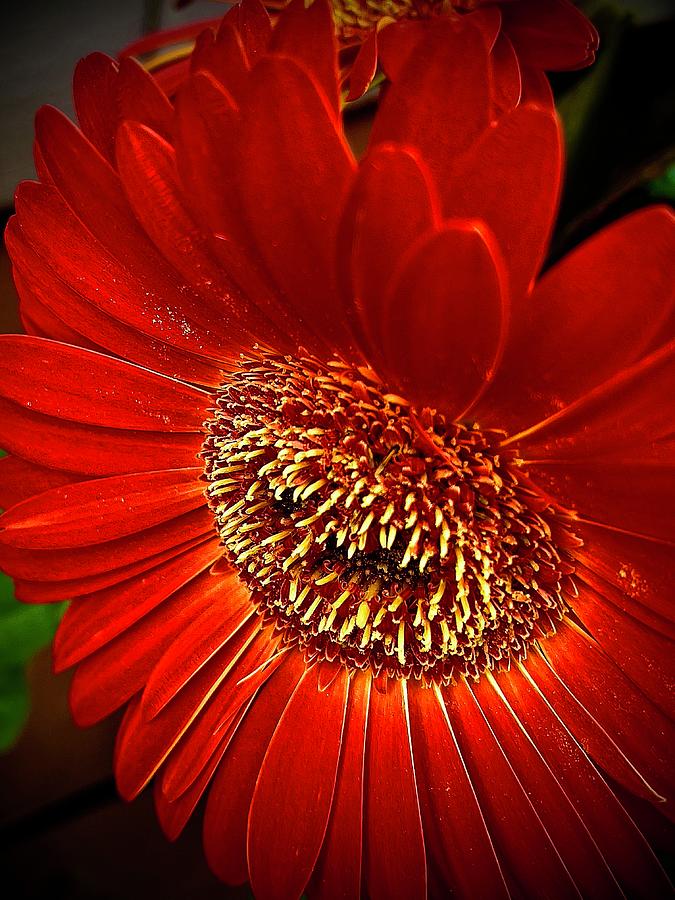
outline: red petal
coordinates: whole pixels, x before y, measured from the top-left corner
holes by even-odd
[[[93,53],[80,60],[75,69],[73,80],[73,89],[74,103],[80,127],[89,140],[111,163],[114,159],[114,144],[117,121],[117,81],[119,66],[113,59],[101,53]]]
[[[640,358],[647,350],[675,306],[675,216],[661,206],[631,214],[593,237],[546,273],[536,287],[530,302],[519,310],[500,370],[488,396],[481,402],[481,411],[511,430],[539,421],[587,392]]]
[[[176,799],[191,788],[209,762],[214,751],[221,747],[224,734],[230,730],[230,723],[240,718],[241,710],[273,674],[277,667],[283,663],[286,654],[277,651],[278,638],[265,629],[257,634],[238,659],[236,665],[223,680],[213,698],[173,753],[165,768],[163,780],[163,790],[169,800]]]
[[[368,733],[366,751],[364,829],[365,839],[364,865],[368,896],[375,900],[390,900],[426,896],[426,858],[411,745],[406,680],[389,679],[383,692],[376,686],[371,690]]]
[[[121,568],[170,549],[182,546],[184,542],[213,533],[213,513],[204,505],[190,513],[174,518],[151,528],[114,541],[66,550],[49,550],[23,549],[3,545],[0,540],[0,565],[5,572],[14,578],[64,582],[69,580],[90,577],[103,573],[118,572]]]
[[[664,892],[667,881],[645,840],[571,735],[529,680],[518,671],[499,675],[497,681],[511,709],[525,728],[578,813],[625,892],[630,897],[655,897]],[[596,896],[611,896],[608,886],[608,893],[597,893]],[[554,819],[557,815],[557,809],[551,809]]]
[[[480,806],[503,868],[509,891],[523,896],[579,897],[577,892],[552,842],[503,750],[494,736],[475,699],[465,683],[461,682],[444,689],[443,694],[451,724],[455,732],[460,750],[478,797]]]
[[[201,431],[208,406],[213,402],[211,395],[190,386],[109,357],[50,341],[18,335],[0,335],[0,391],[2,396],[33,411],[74,421],[118,428],[139,429],[162,432]]]
[[[240,34],[249,59],[252,65],[260,55],[266,51],[272,34],[272,23],[263,3],[258,0],[241,0],[236,12],[238,28]]]
[[[170,138],[171,134],[173,114],[173,106],[155,80],[136,60],[127,57],[120,61],[117,89],[118,121],[133,120],[147,125],[163,137]]]
[[[416,40],[424,40],[424,51],[410,52],[405,62],[396,66],[403,71],[389,75],[393,80],[381,102],[371,136],[370,147],[380,143],[397,142],[417,148],[429,166],[440,190],[447,180],[447,171],[459,153],[467,149],[481,134],[488,125],[490,100],[488,77],[488,51],[483,34],[465,17],[456,21],[438,17],[425,24],[421,35],[416,33],[423,27],[413,23]],[[388,46],[394,38],[408,49],[409,43],[401,26],[393,25],[383,29],[381,37],[382,51],[387,57]]]
[[[61,279],[96,306],[149,335],[189,351],[219,359],[223,354],[221,348],[229,346],[226,330],[215,309],[209,307],[183,284],[170,280],[165,267],[148,242],[138,244],[134,234],[121,232],[114,246],[117,259],[85,229],[55,189],[24,181],[16,194],[16,205],[21,227],[28,242]],[[110,217],[110,210],[104,203],[101,214]],[[130,269],[136,269],[138,276],[131,274]]]
[[[592,715],[577,699],[562,682],[539,653],[531,653],[528,658],[526,667],[520,666],[520,670],[525,677],[531,678],[544,697],[590,757],[606,772],[613,778],[636,794],[653,802],[661,799],[645,781],[646,770],[640,774],[615,741]]]
[[[191,72],[207,72],[220,83],[230,96],[239,99],[246,87],[249,69],[243,44],[235,26],[227,18],[222,21],[215,36],[211,31],[204,31],[198,38],[191,57]]]
[[[660,617],[675,621],[675,612],[670,596],[671,587],[675,580],[675,556],[671,547],[641,540],[627,535],[600,530],[587,526],[579,531],[585,545],[574,553],[582,563],[600,576],[616,590],[606,596],[627,612],[641,618],[636,606],[641,605],[654,612]]]
[[[327,0],[316,0],[308,7],[303,0],[291,0],[284,12],[278,19],[269,48],[270,52],[289,57],[302,65],[321,89],[323,95],[338,117],[340,108],[335,30],[331,8]]]
[[[351,679],[338,771],[332,806],[322,850],[316,865],[310,895],[322,899],[358,897],[361,890],[363,826],[364,756],[371,685],[370,676],[364,673],[354,672]]]
[[[520,105],[486,130],[477,142],[462,157],[446,160],[446,170],[437,184],[442,197],[444,213],[449,217],[482,219],[492,229],[504,255],[510,275],[511,294],[514,305],[520,304],[531,287],[546,251],[559,197],[562,159],[562,144],[560,127],[553,109]]]
[[[598,34],[590,22],[569,0],[520,0],[516,3],[507,3],[502,6],[503,25],[523,62],[536,68],[553,70],[578,69],[593,62],[598,44]]]
[[[361,97],[368,89],[376,73],[378,58],[378,29],[374,28],[367,36],[360,46],[356,57],[349,72],[349,91],[347,101],[353,101]]]
[[[279,342],[275,328],[242,294],[213,256],[205,234],[198,228],[188,212],[178,187],[174,150],[143,125],[126,122],[117,136],[117,157],[120,174],[131,205],[150,237],[163,254],[186,280],[218,306],[235,348],[257,340],[274,344]]]
[[[370,353],[376,363],[380,361],[380,328],[385,315],[384,304],[385,290],[401,258],[413,242],[438,220],[437,201],[429,173],[423,161],[413,149],[396,145],[381,144],[374,148],[361,163],[341,221],[338,239],[338,272],[342,278],[341,291],[354,329],[359,333],[364,326],[370,342]],[[358,315],[357,319],[352,308],[355,302]]]
[[[84,726],[97,722],[124,704],[135,694],[142,691],[155,665],[167,648],[175,641],[179,642],[184,629],[205,611],[219,604],[219,581],[207,571],[198,575],[133,626],[89,656],[78,666],[71,684],[70,697],[71,710],[77,723]],[[144,765],[150,753],[164,748],[163,737],[176,723],[176,711],[180,719],[184,708],[177,702],[166,715],[144,726],[144,738],[139,738],[139,754],[136,761],[128,756],[125,763],[128,768]],[[239,621],[251,612],[249,604],[241,603]],[[223,616],[230,614],[229,606],[225,602],[222,607]],[[140,753],[142,740],[146,751]]]
[[[564,761],[552,770],[541,754],[538,744],[527,732],[504,700],[493,679],[483,676],[471,689],[478,701],[495,737],[529,798],[554,846],[582,897],[597,897],[618,898],[623,896],[595,842],[574,807],[558,777],[564,766],[574,764],[572,760]]]
[[[522,88],[521,77],[521,72],[517,56],[511,42],[503,31],[500,31],[491,53],[490,59],[491,65],[491,86],[493,117],[498,118],[516,107],[520,101]]]
[[[203,486],[199,479],[200,469],[196,468],[118,476],[58,487],[23,502],[5,513],[0,520],[0,542],[18,548],[43,549],[59,549],[92,545],[130,535],[167,521],[204,504]]]
[[[120,429],[104,428],[76,423],[45,416],[0,397],[0,444],[8,451],[51,467],[98,476],[117,475],[194,465],[203,440],[196,434],[167,434]]]
[[[673,431],[672,387],[675,382],[675,340],[590,392],[551,417],[508,439],[505,444],[519,441],[529,459],[635,461],[672,460],[672,444],[669,440]]]
[[[354,166],[351,154],[322,97],[308,75],[291,59],[269,58],[260,62],[251,74],[250,92],[242,114],[242,143],[245,148],[240,164],[240,194],[244,211],[254,242],[282,294],[287,318],[284,330],[306,342],[308,349],[349,346],[349,339],[335,296],[334,253],[338,222]],[[275,111],[284,106],[284,116],[278,116]]]
[[[675,796],[674,774],[672,767],[672,748],[675,743],[675,731],[672,723],[622,672],[603,651],[601,647],[570,622],[542,646],[552,668],[577,699],[611,736],[640,773],[659,794],[669,799]]]
[[[444,706],[435,689],[413,684],[409,691],[412,739],[425,841],[428,854],[439,869],[445,882],[458,896],[504,898],[509,896],[481,810]]]
[[[219,578],[223,599],[228,601],[224,608],[220,603],[208,608],[183,631],[181,640],[170,646],[156,664],[144,688],[141,711],[146,721],[157,717],[181,690],[185,689],[198,674],[231,639],[234,647],[241,648],[248,644],[251,633],[249,617],[242,621],[241,610],[250,595],[236,573]],[[254,611],[252,604],[250,610],[252,616]]]
[[[60,624],[54,643],[54,665],[56,671],[61,671],[79,662],[111,641],[158,606],[198,574],[211,566],[221,553],[218,539],[214,537],[169,559],[159,559],[154,568],[95,592],[74,599],[70,604]]]
[[[103,348],[84,337],[81,332],[72,328],[50,309],[42,303],[40,297],[29,285],[28,281],[19,268],[15,264],[12,269],[14,283],[20,298],[19,311],[22,324],[26,333],[30,335],[49,338],[65,343],[100,352]]]
[[[120,731],[115,753],[115,771],[118,789],[123,799],[133,799],[142,790],[176,746],[178,742],[204,707],[239,656],[245,644],[251,637],[251,628],[247,623],[192,679],[189,683],[159,715],[149,722],[145,720],[140,705],[135,705],[133,718],[124,732]],[[146,679],[163,648],[159,647],[145,663]],[[239,613],[243,619],[252,616],[250,604],[245,604]],[[218,602],[212,594],[209,601],[212,606]],[[180,635],[173,638],[180,643]],[[207,575],[217,584],[217,579]],[[141,683],[135,690],[143,689]]]
[[[500,354],[508,318],[508,295],[499,254],[491,236],[479,222],[454,221],[420,239],[404,258],[384,300],[381,327],[383,349],[388,381],[417,406],[435,408],[452,417],[460,417],[482,391],[493,374]]]
[[[183,380],[219,387],[222,381],[222,370],[217,364],[190,353],[184,353],[121,322],[114,316],[114,312],[106,303],[100,309],[98,302],[90,302],[66,285],[42,259],[31,249],[15,215],[7,227],[5,239],[15,267],[20,274],[16,285],[22,297],[25,286],[53,314],[63,320],[71,331],[75,328],[85,337],[83,342],[74,341],[87,345],[90,339],[102,348],[126,359]]]
[[[603,597],[584,585],[579,585],[579,597],[574,600],[574,610],[579,619],[607,653],[635,683],[641,687],[647,696],[669,714],[675,713],[675,640],[656,631],[608,603]]]
[[[204,817],[204,847],[208,864],[219,879],[229,884],[241,884],[247,880],[248,872],[246,852],[248,815],[252,797],[267,748],[285,708],[306,666],[299,653],[291,652],[256,698],[237,731],[216,774],[209,796]]]
[[[164,792],[166,776],[173,759],[172,755],[161,776],[156,780],[154,795],[156,813],[165,836],[171,841],[175,840],[182,831],[209,784],[228,746],[248,708],[246,706],[226,728],[218,734],[218,745],[215,751],[196,779],[187,790],[174,800],[170,800]]]
[[[602,460],[589,464],[573,462],[569,463],[545,460],[541,465],[528,465],[528,473],[536,484],[544,487],[547,492],[568,509],[575,510],[582,519],[672,543],[675,533],[675,482],[672,465],[650,465],[643,462],[615,463]]]
[[[47,468],[16,456],[6,456],[0,459],[0,508],[6,509],[27,499],[36,494],[80,480],[81,476],[71,473]]]
[[[281,718],[267,750],[257,781],[250,809],[248,833],[248,856],[252,890],[259,897],[296,898],[302,894],[319,854],[329,816],[337,772],[349,681],[347,669],[341,665],[334,681],[322,692],[316,680],[321,667],[317,665],[307,671],[300,681]],[[320,720],[320,730],[313,727]]]

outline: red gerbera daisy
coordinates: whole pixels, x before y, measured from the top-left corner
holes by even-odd
[[[375,76],[379,60],[388,75],[400,67],[414,48],[423,54],[425,42],[438,17],[455,19],[471,13],[473,20],[496,44],[492,54],[492,65],[512,90],[520,90],[520,78],[528,80],[545,70],[566,70],[583,68],[593,62],[598,45],[598,35],[592,24],[569,0],[330,0],[341,51],[341,82],[349,81],[349,99],[356,99],[366,91]],[[141,55],[169,95],[180,84],[189,70],[213,55],[222,56],[222,44],[238,43],[241,10],[234,5],[217,30],[218,22],[193,23],[147,36],[127,47],[122,56]],[[284,9],[288,4],[285,0],[270,0],[268,8]],[[188,41],[199,33],[203,29],[195,48]],[[207,24],[218,31],[214,36]]]
[[[251,880],[256,897],[327,897],[522,896],[655,897],[668,890],[667,879],[615,793],[624,790],[672,815],[672,609],[668,595],[673,572],[673,217],[661,208],[639,212],[593,238],[535,282],[557,204],[561,163],[559,126],[550,105],[506,99],[490,77],[492,43],[470,19],[438,21],[423,58],[413,54],[390,85],[378,112],[366,157],[357,164],[343,137],[333,25],[325,4],[283,12],[273,33],[260,6],[243,6],[234,44],[185,81],[174,107],[142,68],[95,55],[79,65],[74,88],[81,131],[49,107],[37,116],[38,183],[22,184],[7,235],[28,335],[0,338],[0,442],[12,455],[1,462],[0,562],[27,603],[73,598],[56,638],[56,668],[77,667],[70,696],[75,719],[87,725],[127,704],[114,761],[120,793],[130,800],[155,777],[157,811],[168,837],[176,837],[210,784],[205,814],[205,850],[213,871],[229,884]]]

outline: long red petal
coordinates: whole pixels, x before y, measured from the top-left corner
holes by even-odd
[[[70,703],[74,718],[81,725],[89,725],[105,717],[143,689],[158,660],[190,623],[210,608],[217,607],[221,602],[224,616],[229,612],[228,603],[223,603],[217,592],[219,582],[207,572],[202,572],[130,628],[85,659],[77,668],[70,688]],[[146,732],[149,738],[159,734],[158,743],[162,742],[161,725],[169,719],[169,725],[174,725],[168,713],[156,724],[149,725]],[[144,765],[145,756],[139,743],[138,766]],[[240,611],[240,620],[250,611],[243,604]],[[135,765],[133,759],[126,759],[127,768]],[[177,703],[171,710],[179,708]]]
[[[459,747],[478,797],[480,806],[499,857],[510,892],[527,896],[578,897],[578,893],[551,840],[503,750],[490,728],[473,695],[465,683],[458,683],[442,690],[450,722],[456,735]]]
[[[336,677],[326,689],[320,690],[318,681],[321,665],[307,671],[299,683],[280,720],[266,753],[257,782],[250,809],[248,832],[248,858],[252,889],[257,896],[291,900],[300,896],[308,881],[320,850],[329,816],[336,778],[347,700],[349,679],[346,667],[340,666]],[[319,730],[314,727],[316,721],[322,722]]]
[[[368,895],[374,900],[425,897],[427,876],[425,851],[411,743],[406,680],[390,679],[382,689],[376,684],[371,691],[366,756],[364,813],[365,845],[364,866]]]
[[[541,753],[538,744],[527,732],[509,707],[494,680],[485,675],[471,688],[495,736],[531,802],[581,896],[616,898],[623,896],[591,834],[585,826],[559,779],[559,770],[553,770]]]
[[[529,459],[590,460],[606,459],[614,462],[641,460],[646,461],[672,460],[673,449],[670,440],[673,430],[672,386],[675,381],[675,340],[666,345],[540,423],[508,439],[505,444],[518,442]]]
[[[207,409],[213,402],[211,395],[190,386],[109,357],[50,341],[19,335],[0,335],[0,391],[3,397],[41,413],[69,420],[117,428],[138,429],[162,432],[201,431]]]
[[[249,92],[242,113],[242,144],[246,149],[240,161],[240,194],[245,215],[253,240],[282,294],[287,318],[286,332],[310,344],[309,350],[331,347],[348,348],[349,343],[342,317],[336,313],[334,262],[333,254],[340,212],[346,196],[354,166],[350,150],[336,127],[325,101],[307,73],[291,59],[270,57],[261,61],[251,73]],[[274,113],[282,104],[285,111],[284,117]]]
[[[248,871],[246,851],[248,814],[257,779],[270,741],[293,692],[305,669],[305,665],[300,654],[291,652],[259,693],[235,734],[218,769],[209,795],[204,818],[204,848],[209,866],[220,879],[229,884],[241,884],[248,879]]]
[[[593,61],[598,45],[598,34],[590,22],[569,0],[520,0],[516,3],[507,3],[502,5],[503,25],[523,62],[538,69],[556,70],[575,69],[588,65]]]
[[[511,709],[525,728],[584,823],[625,892],[630,897],[654,897],[665,891],[667,882],[653,854],[640,833],[604,781],[551,708],[529,680],[518,671],[498,675],[497,683]],[[552,810],[553,816],[557,816],[557,810]]]
[[[371,685],[370,675],[356,671],[351,678],[339,765],[332,806],[323,846],[313,875],[311,895],[324,900],[333,900],[358,896],[361,890],[362,866],[364,769],[365,748]]]
[[[507,898],[509,894],[473,787],[441,698],[435,689],[413,684],[409,691],[412,739],[425,841],[428,854],[441,873],[446,884],[461,897]]]
[[[610,659],[596,642],[570,622],[553,637],[548,639],[542,647],[551,667],[572,694],[614,740],[634,766],[657,792],[672,803],[675,791],[672,763],[672,747],[675,743],[675,726]]]
[[[78,597],[71,602],[59,626],[54,643],[54,662],[56,671],[70,667],[105,645],[163,602],[200,572],[212,565],[222,552],[217,538],[214,537],[177,555],[172,559],[160,559],[154,568],[123,581],[120,579],[110,587]],[[61,598],[70,595],[62,588]]]
[[[0,543],[18,548],[43,549],[59,549],[92,545],[130,535],[166,521],[198,507],[204,503],[203,486],[199,479],[200,469],[191,468],[112,477],[57,487],[17,505],[3,515],[0,521]]]
[[[35,494],[39,494],[52,488],[66,485],[75,481],[81,480],[81,476],[73,473],[51,469],[15,456],[8,455],[0,459],[0,508],[4,510],[27,499]]]
[[[159,715],[150,721],[145,720],[140,704],[135,707],[133,719],[124,733],[119,735],[115,753],[115,773],[119,792],[126,799],[132,799],[143,789],[208,702],[226,675],[235,664],[246,644],[251,638],[251,627],[247,624],[241,629],[235,631],[231,640],[192,678],[190,682]],[[245,619],[251,615],[250,606],[243,606],[240,618]]]
[[[488,395],[481,402],[482,415],[508,429],[520,429],[544,418],[584,394],[644,355],[675,306],[675,216],[664,207],[655,207],[627,216],[584,243],[546,273],[537,285],[530,302],[519,309],[500,369]]]

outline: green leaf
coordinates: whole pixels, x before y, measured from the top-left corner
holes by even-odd
[[[12,580],[0,573],[0,749],[6,749],[16,739],[26,718],[29,702],[24,667],[36,652],[51,641],[66,604],[51,604],[29,605],[20,603],[14,598]]]

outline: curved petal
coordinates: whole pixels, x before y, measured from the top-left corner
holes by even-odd
[[[60,583],[75,579],[95,577],[104,573],[118,573],[120,569],[182,545],[187,541],[214,534],[213,513],[204,503],[192,511],[131,535],[103,543],[64,549],[26,549],[5,545],[0,540],[0,564],[5,572],[14,578]]]
[[[252,72],[247,97],[242,109],[241,143],[245,149],[240,160],[239,192],[245,216],[255,244],[283,297],[286,314],[286,332],[313,343],[306,349],[326,352],[326,346],[349,349],[350,339],[339,311],[334,272],[334,249],[339,219],[354,168],[354,161],[342,135],[337,131],[333,116],[308,74],[291,59],[270,57],[261,61]],[[280,117],[275,111],[283,106],[285,113]],[[296,321],[303,327],[299,333]]]
[[[672,388],[675,381],[675,340],[666,345],[550,417],[504,441],[505,446],[518,442],[529,460],[553,459],[562,460],[654,461],[672,460],[673,407]]]
[[[142,690],[161,655],[175,642],[190,623],[210,609],[218,607],[220,601],[224,615],[229,612],[229,596],[225,602],[217,595],[218,581],[207,572],[202,571],[163,602],[162,606],[151,611],[127,630],[95,651],[78,665],[70,689],[70,707],[76,722],[82,726],[93,724],[117,709]],[[126,773],[144,766],[158,745],[163,749],[162,737],[176,721],[171,714],[183,707],[176,703],[167,715],[148,724],[138,742],[138,755],[125,758]],[[249,611],[243,603],[240,608],[240,619],[244,618]],[[138,724],[142,722],[140,706]]]
[[[529,734],[513,711],[494,679],[487,674],[471,688],[495,736],[507,757],[582,897],[621,898],[623,894],[585,824],[580,811],[578,815],[570,795],[565,791],[564,764],[551,766],[548,760],[543,757],[538,742]]]
[[[364,327],[369,354],[376,363],[381,359],[379,344],[379,328],[385,315],[384,300],[386,289],[401,258],[412,244],[438,221],[438,203],[428,169],[420,156],[413,148],[392,144],[380,144],[370,151],[360,165],[339,227],[337,253],[337,269],[345,305],[357,335]]]
[[[117,62],[107,55],[96,52],[85,57],[78,62],[73,76],[73,94],[76,113],[82,131],[91,142],[110,163],[114,160],[114,143],[117,120],[116,114],[117,110],[116,87],[119,66]]]
[[[278,19],[269,47],[269,52],[289,57],[297,61],[311,74],[337,118],[340,110],[340,105],[335,30],[331,8],[327,0],[316,0],[308,7],[303,0],[292,0],[283,16]]]
[[[448,161],[446,173],[437,182],[444,213],[448,217],[483,219],[495,235],[509,271],[511,294],[514,310],[521,304],[533,286],[534,279],[544,259],[559,199],[562,164],[562,139],[560,126],[553,107],[543,108],[529,104],[521,104],[487,129],[465,154]]]
[[[508,319],[508,294],[499,253],[490,234],[479,221],[450,221],[418,241],[405,257],[385,296],[380,329],[387,380],[416,406],[434,408],[456,419],[470,406],[492,377],[500,355]]]
[[[116,155],[121,179],[131,206],[150,238],[163,255],[185,279],[219,308],[227,328],[241,340],[248,332],[251,344],[260,341],[274,345],[278,340],[274,327],[243,295],[213,255],[206,234],[200,230],[187,210],[178,186],[175,155],[172,147],[147,127],[134,123],[124,123],[117,134]]]
[[[118,789],[122,797],[128,800],[138,795],[173,750],[232,668],[252,637],[251,631],[258,623],[250,621],[251,611],[250,605],[244,602],[240,609],[241,620],[250,620],[239,630],[235,619],[232,623],[233,635],[207,664],[203,666],[184,688],[161,713],[148,722],[144,717],[140,703],[135,704],[132,717],[125,728],[120,731],[115,751],[115,773]],[[147,678],[163,648],[158,647],[147,659],[143,670],[136,673]],[[116,690],[102,671],[103,690],[112,691]],[[204,611],[215,606],[213,592],[209,603],[203,606]],[[96,655],[78,669],[78,673],[86,666],[95,664]],[[136,682],[133,686],[136,690],[142,690],[143,685]],[[180,641],[180,636],[174,635],[174,640]],[[226,601],[224,612],[229,611]]]
[[[672,803],[675,792],[674,775],[671,763],[672,747],[675,742],[675,726],[615,664],[604,652],[601,646],[572,623],[567,622],[565,627],[541,646],[551,667],[572,694],[612,738],[653,789]]]
[[[28,461],[18,456],[8,455],[0,459],[0,509],[6,510],[36,494],[77,481],[81,480],[81,476],[74,473],[52,469]]]
[[[588,19],[568,0],[519,0],[519,2],[503,4],[503,25],[523,62],[536,68],[551,70],[562,70],[583,68],[593,62],[598,45],[598,34]]]

